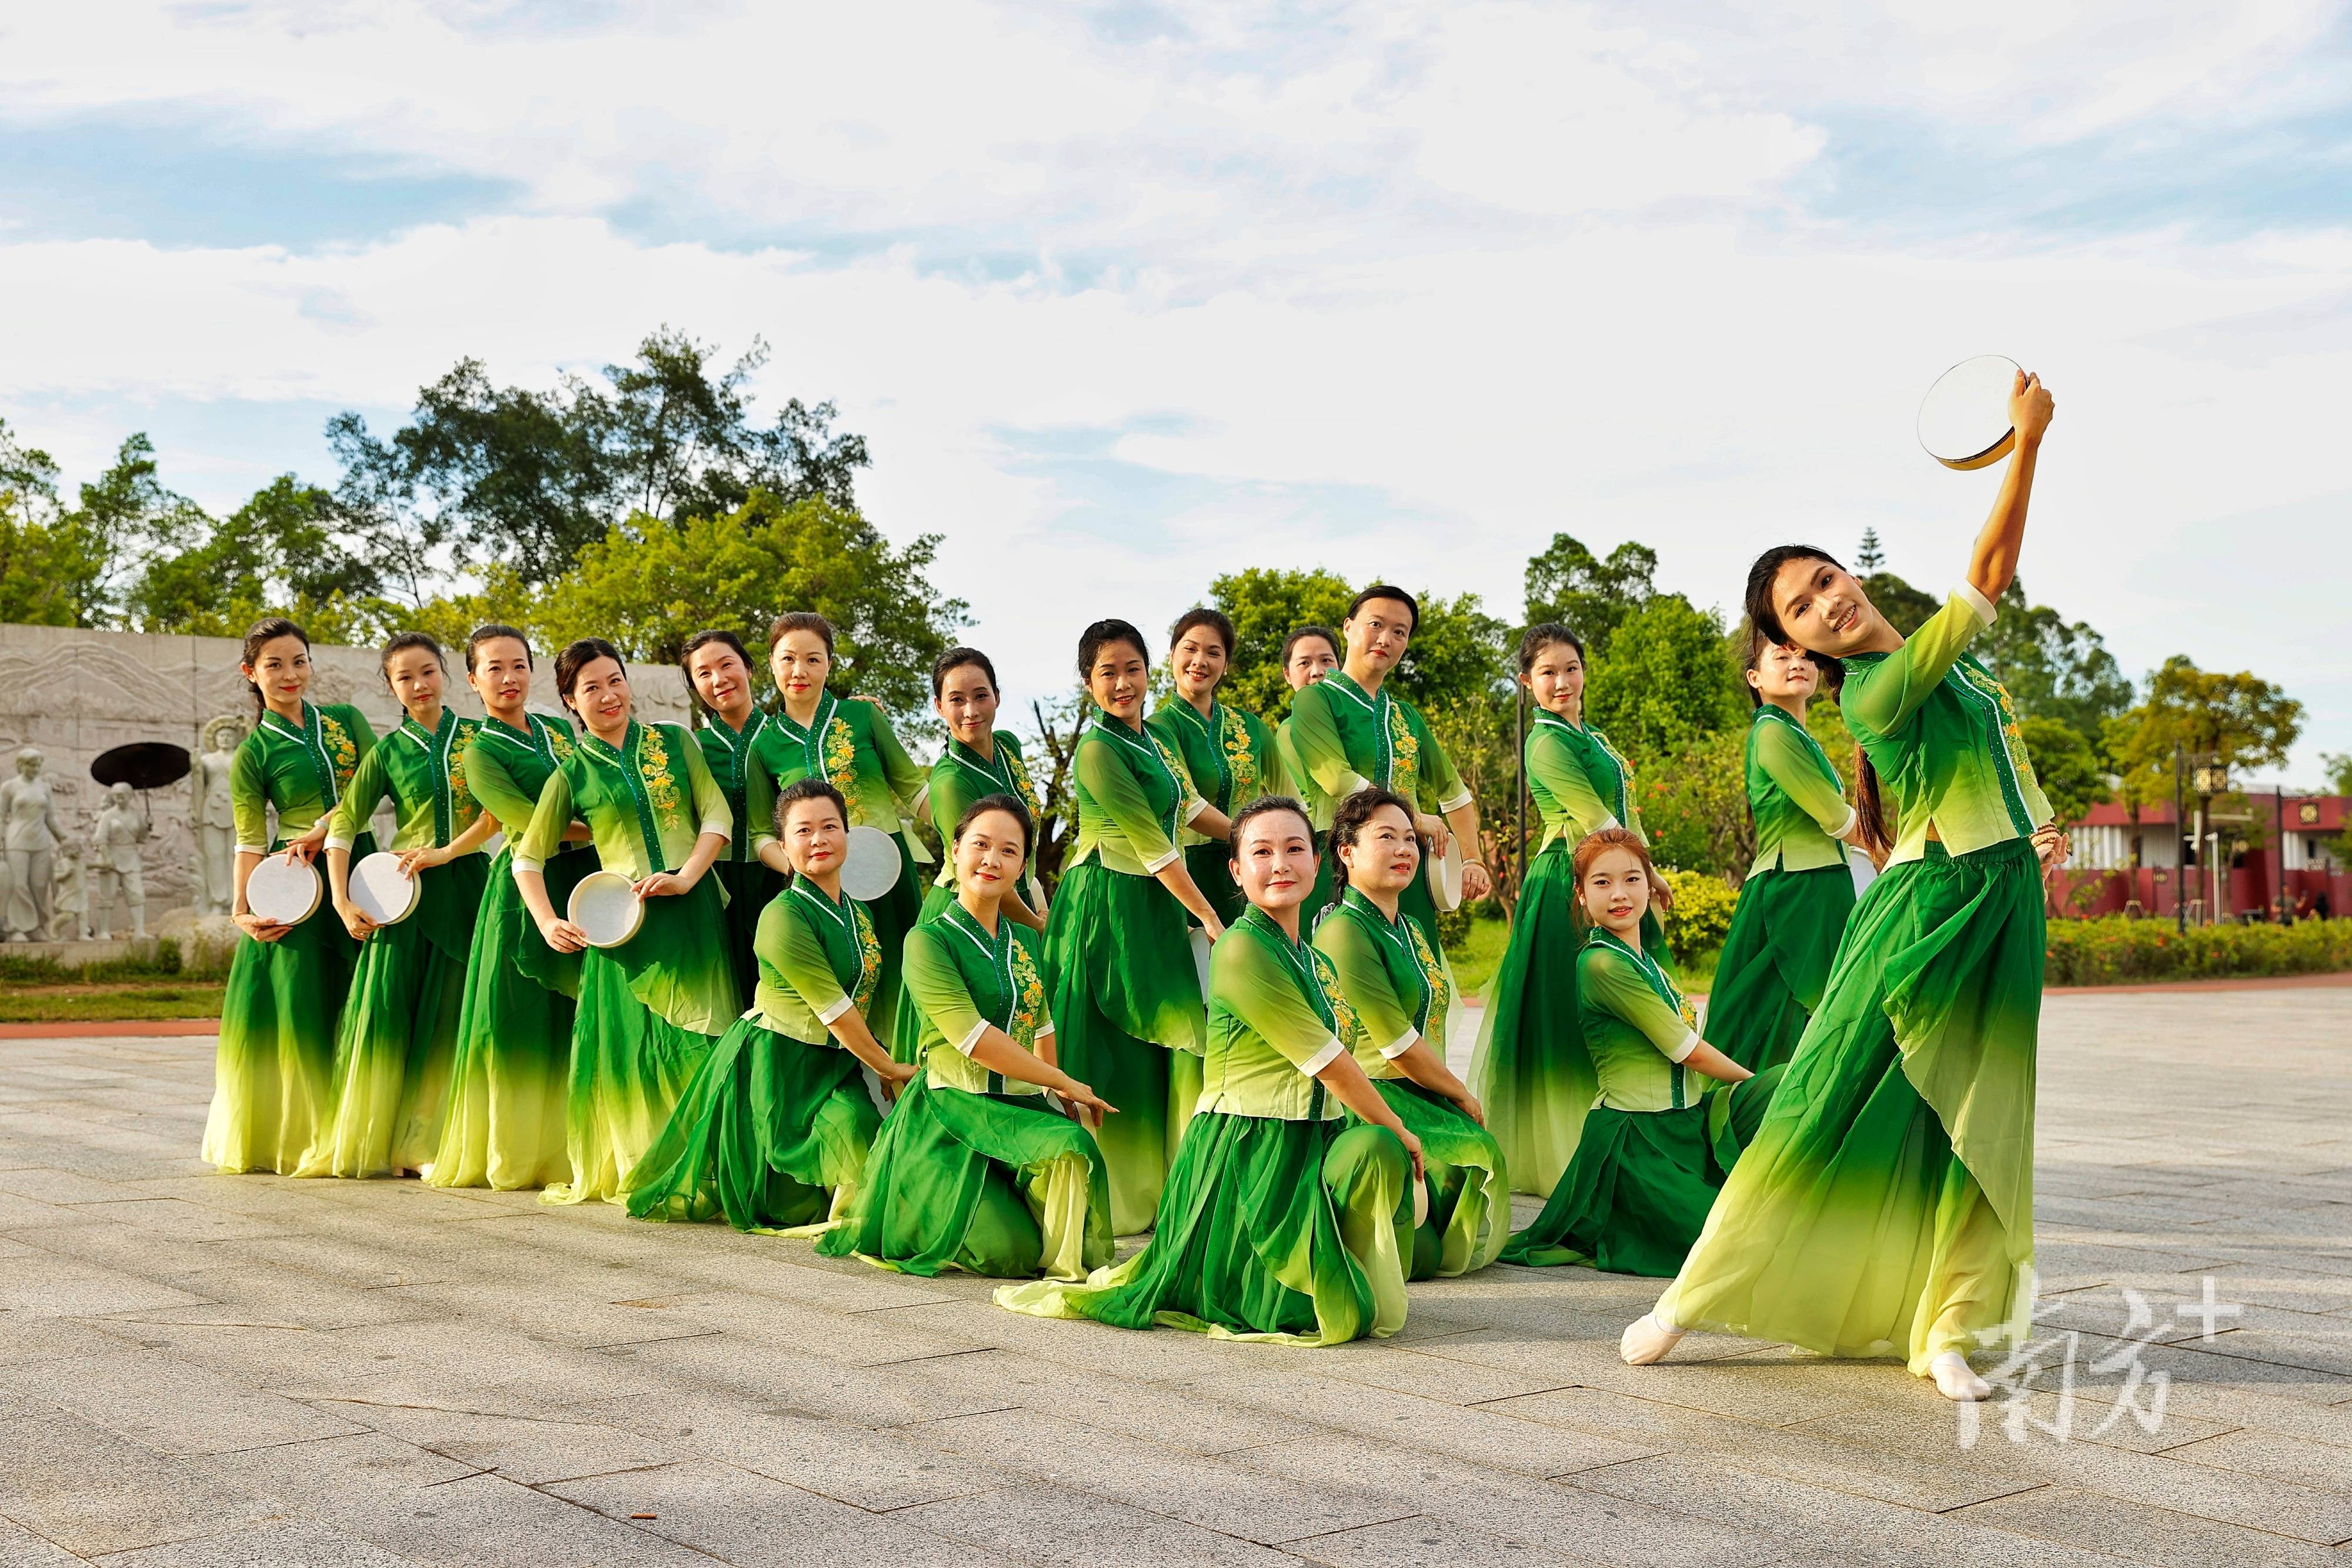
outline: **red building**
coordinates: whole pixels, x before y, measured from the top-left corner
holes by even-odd
[[[2283,886],[2289,909],[2299,915],[2352,915],[2352,875],[2329,844],[2352,824],[2352,797],[2258,793],[2242,796],[2243,818],[2204,823],[2205,843],[2189,849],[2185,894],[2182,883],[2183,838],[2168,801],[2134,810],[2119,801],[2101,804],[2070,829],[2074,853],[2068,868],[2052,879],[2052,914],[2074,916],[2123,913],[2172,917],[2185,895],[2192,919],[2260,918],[2272,910]],[[2222,866],[2216,902],[2215,865]]]

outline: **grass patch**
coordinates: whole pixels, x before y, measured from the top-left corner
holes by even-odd
[[[8,985],[0,990],[0,1022],[118,1021],[219,1018],[226,984],[198,979],[153,977],[149,979],[107,982],[77,981]]]
[[[1704,949],[1686,961],[1676,960],[1674,967],[1676,985],[1685,993],[1700,994],[1710,992],[1722,951],[1718,945]]]
[[[1511,926],[1507,919],[1478,915],[1465,920],[1461,938],[1447,943],[1447,956],[1462,996],[1467,998],[1481,998],[1507,949]]]

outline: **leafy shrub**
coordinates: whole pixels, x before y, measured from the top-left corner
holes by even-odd
[[[2303,921],[2292,925],[2229,924],[2191,927],[2183,934],[2170,921],[2112,916],[2085,920],[2053,920],[2049,926],[2045,978],[2049,985],[2084,986],[2182,979],[2255,977],[2352,969],[2352,918]]]
[[[1668,946],[1678,964],[1686,965],[1699,954],[1721,946],[1728,933],[1738,894],[1719,877],[1668,867],[1660,867],[1660,874],[1673,891],[1673,907],[1660,915]]]

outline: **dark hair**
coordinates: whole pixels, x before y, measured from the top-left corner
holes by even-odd
[[[301,643],[306,652],[311,645],[306,632],[298,624],[284,617],[265,617],[255,623],[245,635],[241,658],[241,665],[250,669],[266,643],[289,635]],[[248,680],[248,688],[256,704],[256,716],[257,720],[267,706],[257,683]]]
[[[1327,845],[1334,859],[1334,882],[1337,888],[1344,891],[1349,882],[1347,862],[1338,855],[1340,849],[1354,847],[1376,811],[1392,806],[1404,814],[1410,837],[1415,815],[1409,802],[1392,791],[1376,787],[1365,787],[1346,797],[1336,809]]]
[[[1523,678],[1529,674],[1534,664],[1544,649],[1555,645],[1564,644],[1574,649],[1580,663],[1588,656],[1581,642],[1563,622],[1547,622],[1530,625],[1521,638],[1517,655],[1518,673]]]
[[[1307,624],[1295,629],[1286,640],[1282,647],[1281,663],[1286,669],[1291,661],[1297,643],[1308,638],[1319,638],[1325,642],[1336,659],[1342,650],[1342,639],[1329,628],[1318,624]]]
[[[931,673],[931,686],[935,702],[942,697],[945,677],[956,669],[969,665],[978,667],[983,671],[992,688],[999,688],[998,677],[992,662],[986,654],[971,647],[957,646],[948,650],[935,661]]]
[[[1800,544],[1775,547],[1762,553],[1750,567],[1746,590],[1746,608],[1749,623],[1759,637],[1801,647],[1786,632],[1773,601],[1773,589],[1781,568],[1791,561],[1818,560],[1843,572],[1845,569],[1827,551]],[[1855,810],[1865,845],[1882,854],[1893,848],[1893,824],[1887,820],[1874,768],[1858,739],[1853,756],[1856,782]],[[1843,663],[1834,657],[1809,648],[1806,652],[1821,672],[1823,686],[1841,694],[1845,675]]]
[[[1622,826],[1610,826],[1593,831],[1578,843],[1572,854],[1572,872],[1577,919],[1590,925],[1589,916],[1584,914],[1583,883],[1593,862],[1602,853],[1612,849],[1623,850],[1637,857],[1647,883],[1654,890],[1659,881],[1649,849],[1639,835]]]
[[[1224,612],[1211,607],[1196,606],[1181,616],[1171,626],[1170,633],[1171,648],[1188,632],[1205,625],[1218,633],[1229,662],[1234,657],[1237,643],[1237,635],[1234,622]]]
[[[783,838],[788,812],[793,805],[813,800],[823,800],[832,802],[845,826],[849,824],[849,814],[845,797],[839,789],[824,778],[813,775],[800,779],[780,791],[774,804],[772,825],[778,839]]]
[[[413,649],[422,649],[430,653],[446,675],[446,655],[438,641],[424,632],[412,630],[399,632],[387,641],[380,653],[380,674],[390,689],[389,664],[397,653]]]
[[[1752,675],[1759,670],[1761,653],[1768,646],[1790,644],[1777,644],[1751,622],[1748,625],[1750,634],[1747,653],[1742,665],[1743,675]],[[1815,664],[1818,674],[1825,664],[1838,665],[1837,661],[1800,649],[1806,660]],[[1750,682],[1742,680],[1752,707],[1760,707],[1763,701],[1759,686]],[[1828,684],[1825,678],[1821,684],[1826,687]]]
[[[583,668],[600,659],[610,658],[619,664],[625,679],[627,667],[618,649],[608,640],[599,637],[588,637],[571,642],[560,652],[555,661],[554,671],[559,697],[567,708],[572,708],[572,696]]]
[[[950,846],[959,842],[966,831],[979,817],[991,812],[1002,812],[1012,815],[1021,826],[1024,837],[1023,850],[1025,856],[1031,847],[1034,827],[1025,804],[1015,796],[1001,791],[981,797],[965,809],[953,826]]]
[[[484,643],[503,638],[510,638],[521,643],[525,651],[527,667],[535,668],[535,659],[528,636],[518,628],[503,623],[488,622],[478,626],[469,634],[465,650],[466,669],[469,675],[475,672],[478,648]]]
[[[1314,831],[1311,818],[1301,801],[1290,795],[1260,795],[1232,816],[1229,846],[1237,856],[1245,825],[1259,817],[1284,812],[1296,814],[1306,823],[1311,844]]]
[[[1375,600],[1390,600],[1402,603],[1408,610],[1411,619],[1409,632],[1418,632],[1419,606],[1415,597],[1402,590],[1385,583],[1376,583],[1357,593],[1350,604],[1345,619],[1352,621],[1366,603]]]
[[[777,616],[771,624],[768,633],[768,646],[771,653],[784,635],[796,631],[814,632],[823,640],[829,659],[835,655],[836,649],[835,632],[830,622],[824,616],[812,612],[789,612]]]
[[[1082,681],[1089,681],[1094,664],[1103,648],[1120,643],[1131,644],[1148,664],[1150,657],[1149,646],[1142,634],[1134,625],[1123,620],[1107,619],[1091,623],[1082,632],[1077,649],[1077,670]]]
[[[721,629],[708,629],[694,633],[682,645],[678,659],[681,674],[684,677],[689,701],[697,711],[707,714],[715,712],[702,698],[692,678],[690,666],[693,654],[708,646],[719,645],[731,650],[742,661],[748,675],[756,669],[741,639],[732,631]]]

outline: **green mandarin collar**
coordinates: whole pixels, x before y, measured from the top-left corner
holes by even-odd
[[[445,704],[437,725],[429,730],[410,715],[404,713],[400,730],[427,747],[429,750],[446,738],[457,727],[457,716],[455,709]]]
[[[979,946],[983,953],[992,958],[999,956],[1011,944],[1010,925],[1000,910],[996,933],[992,937],[975,917],[958,901],[950,901],[940,913],[940,921],[966,936]]]

